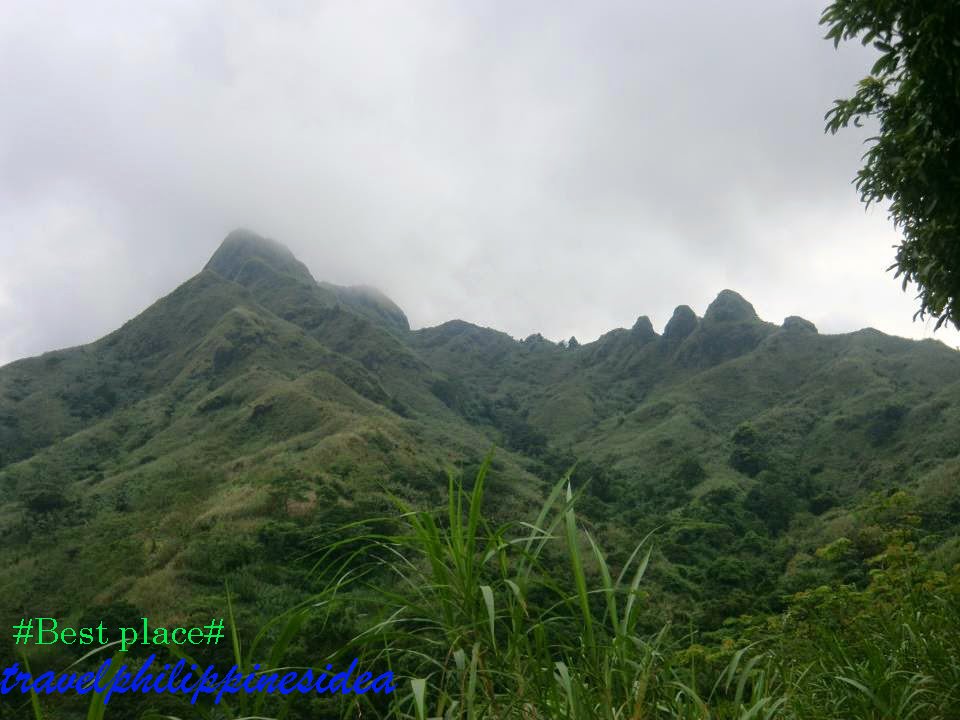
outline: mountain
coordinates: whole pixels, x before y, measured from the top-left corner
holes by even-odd
[[[29,614],[76,618],[85,613],[142,612],[161,622],[208,614],[221,606],[224,580],[237,590],[241,615],[260,617],[281,611],[311,593],[308,553],[316,536],[351,521],[390,517],[392,496],[425,508],[444,501],[448,468],[469,473],[496,444],[491,484],[493,511],[505,517],[531,517],[546,487],[570,468],[596,532],[625,553],[646,531],[661,527],[652,578],[664,594],[656,612],[716,626],[731,615],[776,606],[780,594],[819,579],[810,559],[815,548],[848,533],[851,514],[874,493],[908,488],[929,515],[940,517],[942,540],[960,517],[956,483],[960,445],[960,355],[939,342],[903,340],[871,330],[824,336],[808,321],[793,315],[779,324],[762,321],[746,298],[724,289],[701,316],[682,304],[659,335],[644,315],[630,329],[613,329],[592,343],[554,343],[536,334],[518,342],[507,334],[457,320],[413,331],[400,307],[374,288],[319,283],[285,246],[242,229],[229,234],[200,272],[119,329],[95,342],[0,367],[0,504],[1,620]]]

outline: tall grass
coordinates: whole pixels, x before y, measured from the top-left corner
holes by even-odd
[[[689,667],[676,665],[668,626],[653,635],[640,633],[637,626],[644,607],[640,587],[653,554],[650,535],[639,542],[622,568],[611,568],[601,547],[579,521],[574,509],[576,498],[567,476],[554,486],[533,523],[514,521],[496,525],[484,514],[486,462],[469,490],[451,478],[446,509],[438,513],[415,510],[399,502],[401,529],[395,534],[367,534],[333,541],[326,546],[317,567],[325,568],[342,602],[362,606],[372,619],[368,627],[354,638],[346,653],[360,655],[367,667],[390,667],[403,679],[394,702],[377,708],[366,698],[357,698],[344,712],[344,717],[361,717],[375,709],[379,716],[393,718],[472,720],[480,718],[638,720],[653,718],[774,717],[784,701],[768,671],[739,653],[724,678],[704,699],[690,680]],[[723,715],[715,715],[708,703],[728,694]]]
[[[359,698],[346,705],[342,716],[408,719],[587,720],[957,720],[960,711],[960,581],[943,573],[919,574],[915,557],[892,551],[886,571],[875,570],[872,586],[860,591],[822,588],[829,600],[825,611],[838,623],[821,623],[814,613],[799,632],[791,610],[771,623],[760,622],[756,643],[740,642],[721,648],[719,667],[690,664],[684,636],[667,626],[652,634],[639,631],[645,603],[640,589],[653,555],[652,536],[643,538],[620,569],[611,567],[603,550],[575,513],[576,496],[567,476],[555,484],[534,521],[493,524],[483,507],[494,503],[485,496],[486,462],[469,490],[450,478],[447,506],[440,512],[425,512],[398,503],[400,528],[395,534],[360,534],[328,543],[321,561],[341,601],[364,609],[371,621],[346,650],[361,656],[367,667],[391,667],[403,679],[392,703],[377,706]]]
[[[653,536],[642,538],[621,568],[611,566],[604,551],[575,512],[577,497],[567,476],[555,484],[534,520],[494,523],[486,509],[496,501],[486,496],[487,460],[469,488],[450,477],[446,506],[436,511],[417,510],[396,499],[398,516],[344,525],[318,549],[315,571],[325,589],[316,597],[269,622],[247,645],[241,641],[228,590],[227,611],[234,662],[246,673],[258,662],[262,672],[285,670],[288,653],[308,617],[320,616],[319,632],[349,616],[357,629],[337,658],[358,658],[360,667],[376,674],[389,670],[395,673],[397,691],[389,695],[350,695],[323,707],[342,719],[435,720],[957,720],[960,709],[960,581],[944,573],[920,574],[911,551],[895,551],[867,589],[819,588],[744,641],[724,647],[718,666],[691,661],[689,638],[667,626],[654,633],[640,631],[645,602],[641,587],[653,556]],[[237,694],[217,706],[190,707],[188,718],[316,718],[287,698]],[[114,713],[93,697],[87,718],[97,720]],[[31,695],[29,708],[35,720],[44,718],[39,698]]]

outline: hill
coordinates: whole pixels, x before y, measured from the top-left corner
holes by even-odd
[[[960,447],[960,355],[937,342],[903,340],[871,330],[824,336],[800,316],[766,323],[740,294],[724,289],[701,316],[680,305],[660,335],[642,315],[631,329],[614,329],[592,343],[554,343],[536,334],[523,340],[457,320],[413,331],[402,310],[378,290],[319,282],[284,246],[243,230],[230,233],[202,271],[119,329],[90,345],[51,352],[0,367],[0,561],[8,569],[0,579],[0,620],[34,614],[78,619],[82,614],[145,613],[158,623],[208,615],[221,607],[225,580],[238,592],[240,614],[252,624],[311,594],[310,552],[316,537],[348,522],[390,516],[392,495],[421,508],[442,504],[451,467],[469,477],[491,446],[498,446],[487,498],[494,515],[527,518],[539,504],[546,486],[571,468],[587,516],[620,563],[639,538],[660,527],[651,579],[658,591],[649,608],[651,626],[665,618],[717,629],[729,616],[778,609],[781,596],[845,572],[815,563],[814,549],[850,535],[856,512],[878,494],[909,489],[944,563],[958,556],[954,533],[960,514],[956,480]]]

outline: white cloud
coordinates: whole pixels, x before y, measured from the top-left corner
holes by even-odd
[[[847,93],[870,61],[861,47],[834,51],[817,25],[820,6],[808,2],[641,4],[622,1],[490,3],[332,1],[325,3],[213,2],[75,3],[11,0],[0,6],[0,95],[6,99],[0,127],[0,361],[102,336],[198,270],[227,230],[244,225],[287,242],[321,280],[380,285],[419,326],[460,317],[522,336],[534,332],[586,340],[647,313],[660,328],[676,304],[691,304],[699,313],[723,286],[740,290],[770,321],[800,313],[830,332],[872,327],[921,338],[930,330],[910,321],[915,303],[886,272],[895,236],[882,214],[864,215],[849,181],[858,167],[862,135],[824,136],[822,115],[834,98]],[[956,333],[937,333],[952,345]]]

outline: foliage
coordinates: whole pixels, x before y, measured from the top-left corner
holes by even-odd
[[[920,318],[928,314],[938,319],[937,328],[948,321],[960,327],[960,98],[960,6],[953,0],[835,0],[824,11],[820,22],[828,27],[827,37],[837,45],[843,40],[859,37],[864,45],[871,44],[881,53],[867,77],[861,80],[853,97],[838,100],[826,116],[828,131],[835,133],[852,122],[859,126],[864,118],[876,119],[878,126],[855,182],[863,202],[890,202],[890,215],[904,235],[896,254],[896,276],[902,276],[904,290],[911,281],[919,286]]]
[[[734,469],[751,477],[755,476],[764,468],[765,460],[761,438],[755,428],[750,423],[744,423],[737,427],[732,436],[733,447],[730,457],[730,464]]]
[[[341,711],[343,717],[372,713],[381,718],[480,718],[701,718],[709,702],[727,719],[765,711],[768,718],[782,702],[763,695],[773,689],[753,662],[743,670],[737,667],[742,655],[727,669],[725,685],[719,682],[701,698],[694,678],[670,645],[667,626],[650,636],[640,632],[638,623],[649,596],[640,589],[653,552],[649,537],[640,543],[621,567],[613,569],[591,534],[581,527],[574,510],[575,498],[567,475],[554,486],[534,523],[493,524],[482,513],[485,464],[468,492],[451,479],[448,506],[442,515],[404,507],[400,534],[367,537],[368,549],[381,558],[358,572],[357,555],[331,576],[341,602],[369,607],[372,619],[347,652],[363,653],[368,661],[397,669],[405,678],[405,691],[387,708],[366,707],[371,699],[356,700]],[[369,585],[369,589],[351,593],[350,584]],[[336,541],[324,549],[326,553],[337,549]],[[395,578],[383,585],[384,576]]]
[[[476,646],[475,700],[513,713],[506,687],[544,714],[633,711],[631,683],[644,682],[645,698],[679,717],[737,717],[764,700],[755,713],[784,714],[801,679],[791,669],[818,656],[810,638],[760,632],[804,593],[823,587],[840,600],[870,588],[873,557],[912,541],[926,572],[945,572],[960,560],[960,462],[960,356],[936,342],[909,342],[872,331],[824,336],[762,322],[743,299],[726,290],[701,322],[690,309],[684,337],[620,329],[571,350],[536,338],[522,344],[504,334],[458,321],[411,332],[389,306],[313,282],[304,269],[271,245],[269,252],[229,253],[205,271],[101,341],[0,367],[0,563],[0,624],[29,612],[70,619],[142,614],[158,624],[203,621],[222,612],[227,581],[239,639],[268,626],[259,649],[279,639],[292,615],[305,612],[303,631],[284,648],[285,662],[301,666],[329,660],[336,649],[374,634],[388,645],[368,646],[418,680],[425,706],[464,707]],[[657,540],[636,595],[628,588],[639,557],[632,550],[651,532]],[[293,702],[286,717],[332,717],[339,709]],[[415,698],[407,691],[400,706],[366,708],[365,714],[415,715]],[[74,659],[64,650],[29,657],[37,667],[62,667]],[[318,567],[311,553],[318,537],[337,539]],[[461,469],[464,485],[451,488],[445,471]],[[371,573],[344,577],[348,559]],[[144,708],[117,705],[119,716],[133,717]],[[493,443],[503,448],[489,465],[482,458]],[[637,611],[626,624],[621,613],[631,599]],[[399,619],[373,630],[393,610]]]

